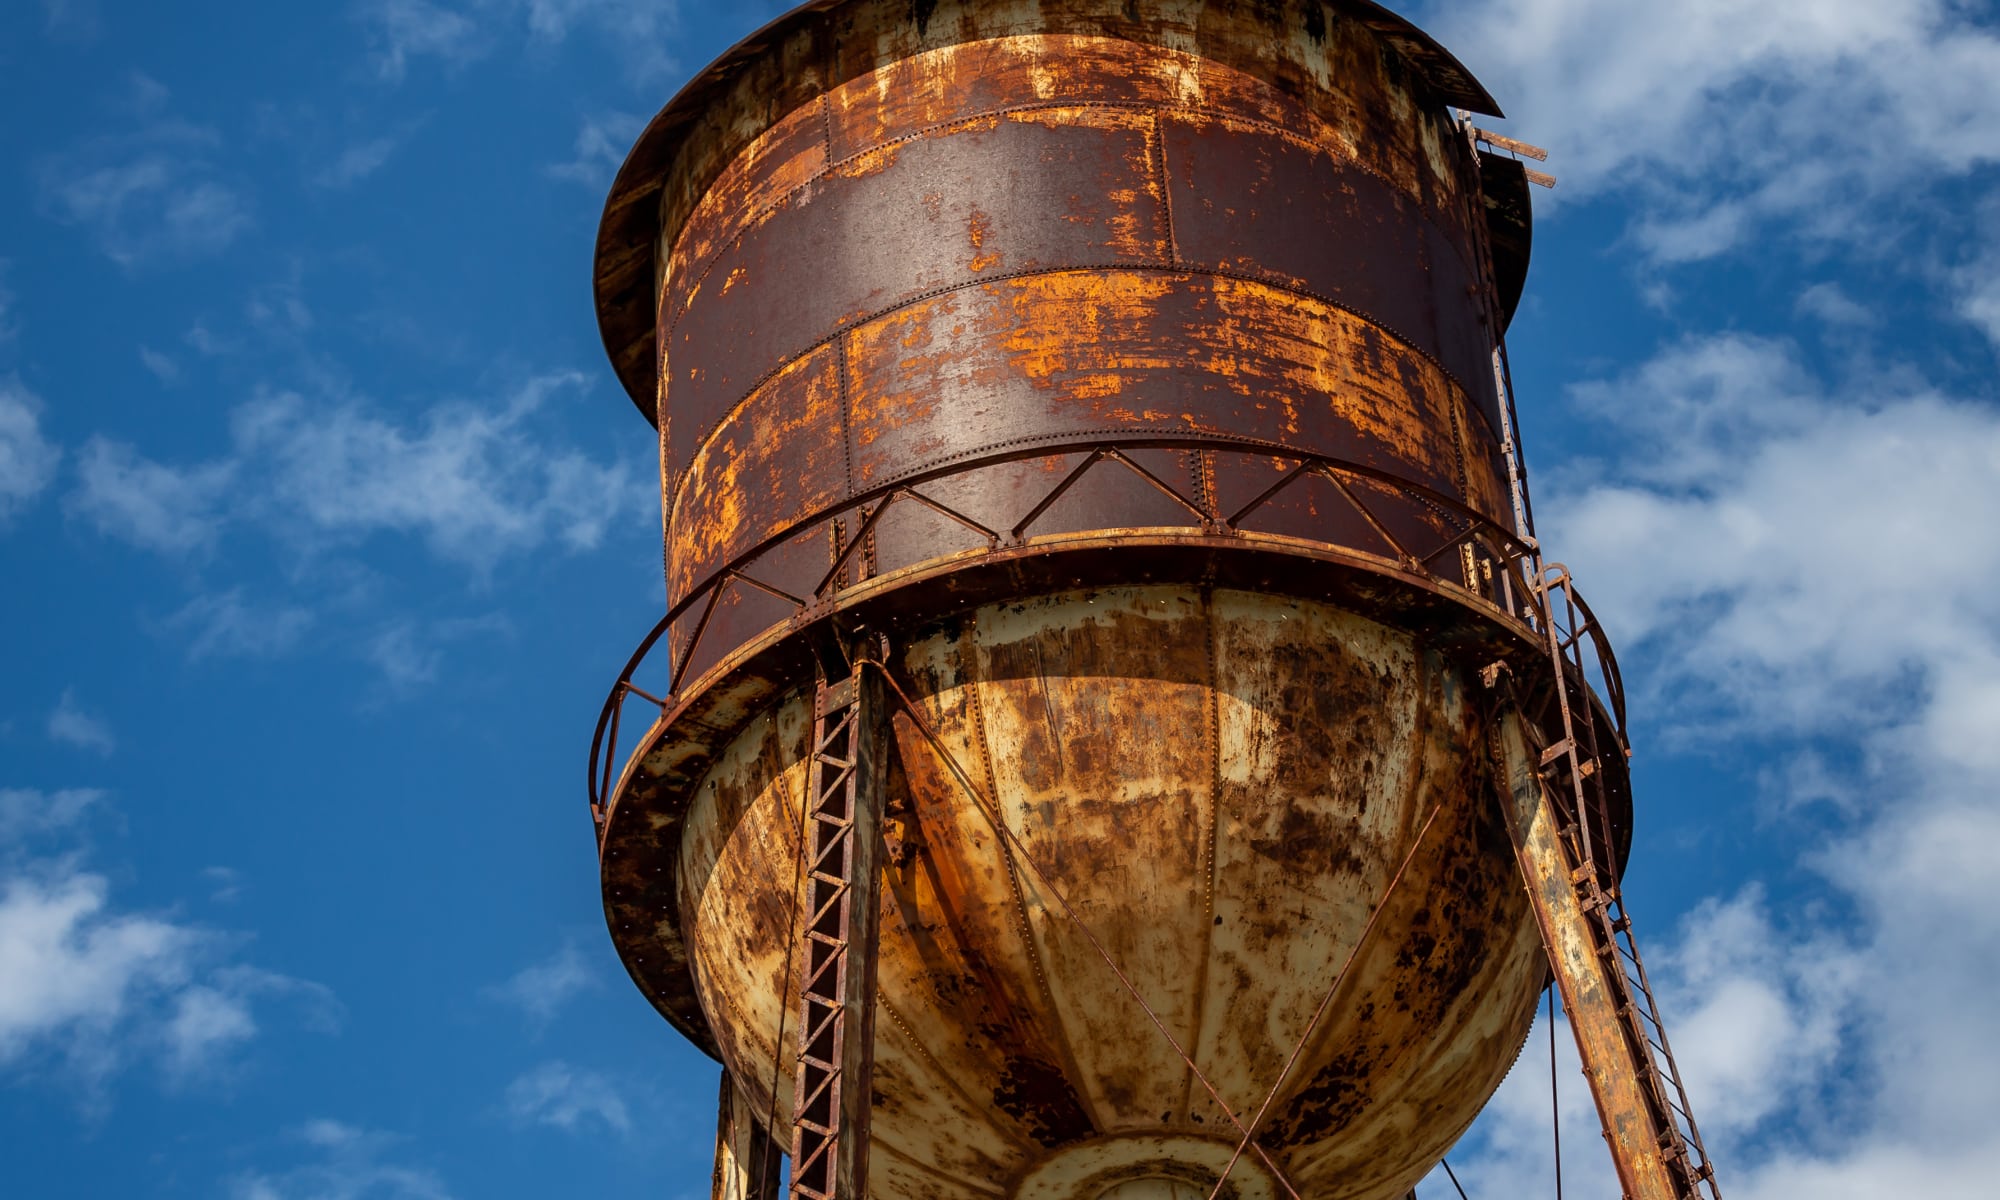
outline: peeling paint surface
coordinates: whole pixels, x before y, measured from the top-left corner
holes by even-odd
[[[1229,1124],[1055,901],[1071,904],[1234,1109],[1254,1112],[1428,818],[1437,817],[1273,1109],[1263,1139],[1306,1195],[1366,1200],[1403,1195],[1471,1121],[1525,1038],[1544,971],[1533,921],[1513,871],[1465,682],[1411,636],[1326,606],[1237,592],[1133,588],[1050,596],[984,608],[905,646],[895,667],[924,721],[993,807],[967,794],[908,713],[897,717],[891,809],[907,812],[882,904],[874,1143],[895,1166],[870,1189],[876,1196],[984,1195],[983,1183],[1019,1178],[1059,1147],[1094,1138],[1162,1134],[1222,1140]],[[789,1056],[778,1028],[799,967],[788,959],[807,711],[801,698],[752,723],[700,786],[682,837],[681,911],[704,1006],[732,1072],[763,1112],[776,1089],[778,1120],[789,1121]],[[1040,875],[1006,853],[990,814],[1018,836]]]
[[[1477,160],[1438,100],[1455,66],[1370,5],[1014,0],[896,6],[846,0],[771,35],[685,136],[655,195],[653,320],[675,695],[621,788],[641,797],[604,840],[607,911],[628,966],[661,1010],[724,1060],[750,1111],[780,1130],[791,1121],[812,666],[801,645],[865,603],[888,644],[892,687],[868,1188],[871,1196],[1130,1200],[1207,1192],[1251,1113],[1266,1112],[1224,1195],[1400,1200],[1467,1127],[1518,1053],[1547,969],[1498,809],[1472,671],[1520,652],[1520,617],[1495,566],[1510,515],[1490,354],[1496,321]]]

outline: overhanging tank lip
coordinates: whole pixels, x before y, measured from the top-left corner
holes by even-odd
[[[688,128],[725,93],[736,77],[810,22],[841,10],[859,8],[883,0],[811,0],[757,29],[692,77],[643,129],[615,177],[600,220],[593,260],[593,290],[602,345],[623,387],[644,418],[657,426],[658,359],[657,355],[654,247],[659,237],[659,202],[664,175]],[[1438,97],[1452,106],[1495,117],[1505,116],[1488,91],[1456,57],[1411,21],[1371,0],[1328,0],[1329,7],[1351,13],[1409,61]],[[769,112],[761,124],[741,123],[729,131],[739,151],[792,109]],[[718,155],[717,164],[733,161],[734,154]]]

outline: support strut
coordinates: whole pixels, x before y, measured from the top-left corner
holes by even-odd
[[[1544,774],[1544,764],[1567,756],[1560,746],[1537,754],[1529,725],[1516,709],[1501,712],[1495,733],[1505,785],[1506,824],[1626,1200],[1719,1200],[1712,1171],[1696,1129],[1637,949],[1615,890],[1589,851],[1593,824],[1607,837],[1610,823],[1599,813],[1567,811]],[[1597,789],[1578,788],[1586,804],[1602,798]]]
[[[879,910],[878,906],[885,744],[881,687],[877,673],[863,671],[859,658],[831,671],[823,665],[816,691],[806,830],[806,903],[790,1194],[793,1200],[864,1200],[866,1186]]]
[[[756,1118],[754,1107],[726,1068],[722,1073],[718,1109],[718,1126],[712,1187],[712,1200],[778,1200],[778,1156],[764,1127]]]

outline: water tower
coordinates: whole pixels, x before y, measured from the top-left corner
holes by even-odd
[[[756,33],[698,75],[647,127],[615,180],[596,249],[598,316],[617,375],[659,435],[667,609],[606,702],[590,769],[607,919],[632,978],[668,1021],[724,1065],[714,1195],[774,1197],[786,1153],[792,1196],[852,1200],[1155,1200],[1191,1196],[1399,1200],[1447,1153],[1506,1074],[1551,978],[1566,1002],[1626,1194],[1635,1200],[1715,1194],[1617,894],[1631,818],[1617,668],[1587,607],[1534,541],[1501,340],[1527,271],[1529,149],[1469,123],[1497,106],[1453,56],[1401,18],[1364,0],[815,0]]]

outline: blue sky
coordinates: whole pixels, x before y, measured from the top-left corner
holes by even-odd
[[[0,379],[0,1189],[13,1196],[214,1196],[240,1200],[550,1196],[620,1188],[705,1197],[715,1074],[640,1000],[602,933],[581,775],[597,705],[662,602],[651,438],[601,362],[588,293],[590,247],[603,190],[630,137],[688,73],[784,6],[617,0],[400,0],[312,7],[42,0],[0,14]],[[1791,9],[1745,0],[1648,7],[1571,0],[1489,0],[1412,8],[1515,114],[1502,130],[1551,149],[1558,190],[1540,195],[1535,264],[1511,345],[1544,537],[1609,623],[1634,691],[1640,842],[1628,891],[1730,1196],[1985,1196],[2000,1173],[2000,1032],[1976,1001],[2000,983],[2000,424],[2000,27],[1990,6],[1949,0],[1832,0]],[[1544,1194],[1549,1173],[1546,1059],[1540,1038],[1453,1164],[1476,1197]],[[1579,1078],[1564,1071],[1567,1186],[1605,1175]]]

